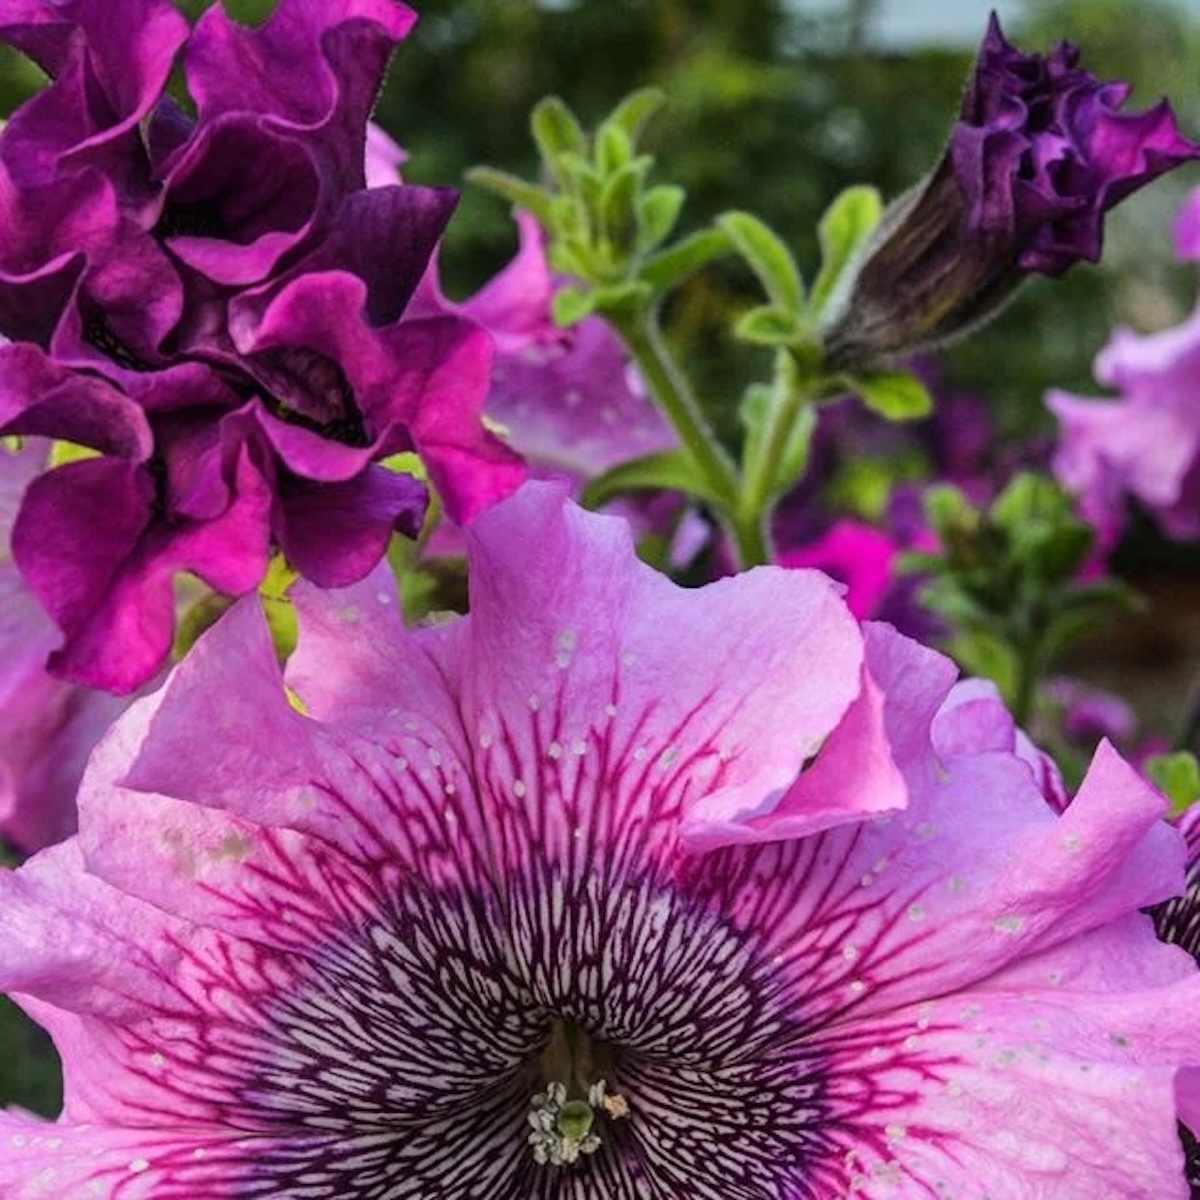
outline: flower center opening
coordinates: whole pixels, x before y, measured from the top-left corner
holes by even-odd
[[[254,370],[265,388],[264,403],[277,419],[309,429],[326,438],[357,448],[369,446],[371,439],[349,382],[339,366],[323,354],[306,348],[287,347],[255,355]]]
[[[531,1127],[528,1139],[535,1161],[549,1166],[568,1166],[599,1149],[603,1142],[603,1127],[606,1122],[623,1119],[629,1115],[629,1104],[621,1094],[610,1092],[606,1074],[611,1072],[613,1054],[610,1047],[595,1041],[574,1022],[559,1018],[553,1025],[550,1039],[538,1062],[543,1089],[533,1096],[528,1120]]]

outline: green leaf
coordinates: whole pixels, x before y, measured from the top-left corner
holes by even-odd
[[[652,300],[651,289],[641,280],[597,287],[592,294],[594,311],[613,318],[633,318],[644,312]]]
[[[659,88],[644,88],[632,92],[621,101],[605,121],[603,125],[611,125],[620,128],[632,143],[637,143],[646,122],[664,105],[666,98],[665,93]]]
[[[233,604],[233,599],[204,589],[199,596],[182,610],[177,621],[171,654],[176,662],[181,660],[194,645],[201,635],[216,623]]]
[[[784,310],[799,312],[804,303],[804,288],[801,275],[792,255],[783,241],[760,219],[746,212],[732,211],[717,217],[717,225],[727,233],[737,249],[754,272],[773,304]]]
[[[978,519],[978,513],[961,490],[954,485],[942,483],[932,485],[926,489],[923,498],[923,507],[926,520],[944,542],[947,533],[966,524],[975,524]]]
[[[552,316],[555,323],[562,328],[570,327],[592,314],[595,308],[595,293],[571,287],[565,287],[556,292],[552,302]]]
[[[561,193],[552,197],[549,206],[549,218],[546,224],[552,235],[554,242],[558,243],[572,238],[586,240],[590,235],[590,226],[588,213],[577,196],[567,193]]]
[[[610,176],[628,165],[633,160],[633,142],[620,126],[606,123],[600,127],[596,137],[595,154],[596,167],[602,177]]]
[[[1007,535],[1013,561],[1026,576],[1045,585],[1066,582],[1074,577],[1087,558],[1094,540],[1093,530],[1075,515],[1070,498],[1056,481],[1048,476],[1033,472],[1022,472],[1007,485],[993,503],[989,511],[990,521]]]
[[[544,162],[559,181],[563,181],[568,168],[564,162],[564,157],[570,155],[583,155],[587,148],[587,140],[582,128],[567,105],[558,96],[550,96],[540,101],[533,109],[530,120],[532,135]]]
[[[855,388],[869,408],[890,420],[899,421],[918,419],[929,415],[933,407],[932,397],[927,388],[917,379],[909,373],[900,371],[878,371],[855,377]]]
[[[585,506],[594,508],[619,495],[638,490],[659,489],[677,490],[707,501],[724,505],[725,499],[715,493],[686,450],[680,448],[624,463],[598,477],[585,487],[581,499]]]
[[[646,160],[640,159],[625,166],[608,177],[602,190],[599,210],[604,228],[622,253],[632,249],[632,235],[636,225],[636,203],[643,183],[644,171],[641,165]]]
[[[769,305],[754,308],[743,315],[735,325],[734,334],[741,340],[755,344],[776,347],[786,346],[796,339],[801,329],[794,311]]]
[[[638,248],[643,252],[648,252],[659,245],[669,237],[679,217],[686,195],[684,188],[673,185],[659,185],[649,189],[637,198],[635,206],[635,216],[639,233]]]
[[[1173,815],[1177,815],[1190,807],[1200,799],[1200,767],[1194,754],[1185,750],[1151,757],[1146,761],[1146,771],[1153,782],[1171,802]]]
[[[1074,516],[1069,500],[1060,486],[1049,476],[1031,471],[1024,471],[1017,475],[1003,490],[991,505],[990,514],[996,525],[1009,530],[1018,530],[1034,519],[1057,524],[1081,524]]]
[[[858,251],[877,226],[883,211],[882,201],[876,188],[855,185],[845,190],[834,200],[820,220],[818,231],[822,254],[822,265],[812,288],[811,309],[814,316],[819,316],[828,304],[844,274],[851,265]]]
[[[646,260],[640,271],[640,278],[649,285],[656,295],[662,294],[691,274],[713,261],[734,252],[733,242],[723,230],[712,228],[691,234],[660,253]]]
[[[1014,650],[1002,637],[989,631],[977,629],[969,633],[959,635],[951,640],[948,647],[949,652],[969,674],[992,680],[997,686],[1007,703],[1011,704],[1015,697],[1018,675],[1018,665]]]
[[[566,153],[560,157],[559,162],[563,169],[564,175],[563,185],[569,189],[569,195],[577,197],[576,208],[582,202],[582,214],[598,211],[605,178],[587,157],[571,153]]]
[[[552,203],[550,195],[541,188],[508,173],[484,166],[470,168],[466,173],[467,181],[498,196],[516,206],[533,214],[543,226],[548,227],[552,222]]]
[[[768,481],[769,496],[775,497],[794,483],[804,472],[817,419],[818,406],[808,405],[800,410],[796,420],[787,431],[784,446],[774,478]],[[743,451],[743,462],[758,462],[764,451],[765,430],[774,405],[779,401],[774,388],[765,384],[755,384],[748,387],[739,407],[739,417],[747,432],[746,444]]]
[[[565,242],[555,241],[547,248],[547,258],[550,266],[557,273],[583,279],[590,277],[589,259],[581,252],[583,248],[578,242],[572,241]]]

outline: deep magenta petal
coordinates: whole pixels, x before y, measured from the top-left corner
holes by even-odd
[[[426,488],[414,478],[380,467],[371,467],[343,484],[314,485],[298,478],[282,485],[276,534],[290,564],[320,587],[341,588],[362,579],[382,559],[394,531],[413,538],[419,532],[427,502]]]
[[[233,463],[234,483],[223,511],[209,519],[168,525],[156,518],[154,481],[146,467],[103,457],[72,463],[39,477],[29,486],[13,535],[14,556],[30,586],[63,631],[66,643],[50,657],[52,670],[66,678],[116,692],[131,692],[159,669],[170,649],[174,620],[173,572],[189,569],[222,591],[238,594],[254,588],[266,570],[271,491],[244,450]]]
[[[235,24],[218,5],[207,12],[196,25],[185,55],[185,74],[202,123],[228,112],[258,113],[270,127],[317,144],[327,159],[329,175],[346,181],[349,187],[364,187],[365,129],[392,47],[406,36],[416,19],[411,9],[395,0],[283,0],[265,23],[254,31]]]

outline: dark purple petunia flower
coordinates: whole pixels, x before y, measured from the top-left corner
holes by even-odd
[[[405,309],[454,205],[452,192],[407,185],[365,188],[367,119],[390,54],[416,17],[396,0],[283,0],[262,28],[244,29],[214,7],[190,30],[167,0],[8,0],[0,5],[0,38],[21,49],[51,75],[50,85],[15,113],[0,138],[0,332],[12,343],[0,346],[0,432],[37,434],[91,446],[102,455],[60,467],[32,483],[14,529],[14,557],[30,586],[66,635],[50,666],[65,677],[124,692],[151,676],[169,649],[173,619],[172,578],[187,569],[221,591],[243,594],[258,585],[273,546],[321,586],[342,586],[364,576],[382,555],[392,531],[414,532],[425,506],[423,485],[380,464],[397,452],[419,452],[451,518],[467,522],[523,478],[521,461],[481,424],[492,352],[488,336],[461,317],[405,317]],[[162,93],[179,53],[195,117]]]
[[[1006,41],[993,14],[945,153],[930,177],[889,206],[842,303],[827,314],[826,358],[834,368],[861,366],[950,338],[995,313],[1031,271],[1056,277],[1080,260],[1098,261],[1101,251],[1104,213],[1134,191],[1184,161],[1200,157],[1200,146],[1181,135],[1166,101],[1140,113],[1121,113],[1130,86],[1119,82],[1102,83],[1077,65],[1078,50],[1063,41],[1047,56],[1023,54]]]

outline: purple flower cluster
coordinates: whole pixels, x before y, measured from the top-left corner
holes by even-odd
[[[405,317],[405,309],[454,204],[451,192],[399,184],[367,190],[364,178],[367,119],[392,48],[410,31],[415,14],[395,0],[282,0],[269,22],[251,31],[211,8],[191,30],[167,0],[19,0],[0,9],[0,35],[49,73],[51,84],[13,114],[0,139],[0,333],[0,433],[40,434],[101,452],[49,471],[30,484],[13,533],[14,556],[27,582],[66,636],[50,665],[66,677],[118,691],[129,691],[154,673],[169,648],[173,620],[172,577],[185,569],[220,591],[241,594],[257,586],[276,545],[302,574],[325,587],[360,579],[378,561],[393,530],[414,532],[424,511],[424,487],[380,464],[397,452],[418,451],[452,518],[464,522],[513,489],[524,475],[519,459],[481,425],[492,351],[486,334],[458,316]],[[179,55],[195,116],[163,92]]]
[[[1131,88],[1123,82],[1102,83],[1077,65],[1078,49],[1063,41],[1047,56],[1022,53],[1006,41],[993,14],[944,155],[930,177],[889,207],[844,303],[833,313],[826,339],[827,357],[833,365],[854,366],[914,350],[963,332],[995,313],[1031,271],[1056,277],[1080,260],[1099,260],[1105,212],[1133,192],[1182,162],[1200,157],[1200,146],[1181,135],[1166,100],[1141,113],[1120,112]]]

